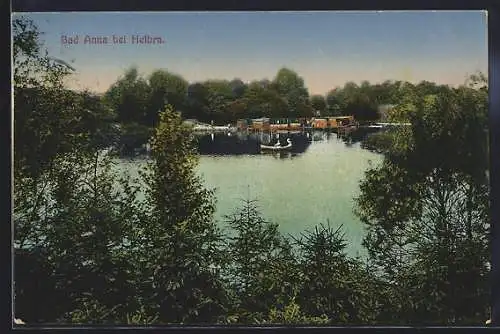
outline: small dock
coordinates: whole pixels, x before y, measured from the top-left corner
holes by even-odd
[[[185,120],[183,123],[192,127],[193,131],[203,133],[203,132],[207,133],[226,132],[233,132],[237,129],[230,125],[224,126],[218,126],[205,123],[197,121],[198,120]]]
[[[313,118],[289,118],[273,119],[264,117],[255,119],[238,119],[236,126],[238,130],[261,131],[283,132],[315,130],[327,130],[338,131],[343,133],[352,131],[353,127],[357,127],[358,125],[353,116],[337,116],[333,117]]]
[[[360,128],[371,129],[382,129],[392,127],[411,126],[411,123],[405,123],[387,122],[380,122],[376,123],[368,125],[361,125]]]
[[[273,119],[268,118],[250,119],[241,119],[237,121],[236,125],[229,124],[224,126],[204,123],[196,120],[186,120],[184,123],[192,126],[193,131],[200,133],[232,133],[240,131],[247,132],[257,132],[288,133],[298,133],[306,131],[329,131],[336,132],[339,136],[348,135],[359,129],[368,129],[373,130],[404,126],[410,126],[412,123],[378,122],[364,125],[360,125],[352,116],[338,116],[336,117],[329,117],[305,119],[306,118],[294,119]]]

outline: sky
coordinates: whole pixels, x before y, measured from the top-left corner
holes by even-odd
[[[103,92],[132,66],[137,66],[140,73],[146,76],[156,69],[164,69],[182,76],[190,82],[212,79],[240,79],[244,81],[267,79],[272,80],[281,67],[291,68],[302,77],[311,94],[322,94],[349,81],[359,83],[364,80],[374,83],[389,80],[403,80],[413,82],[427,80],[442,84],[457,85],[463,83],[467,75],[479,71],[487,73],[488,65],[487,40],[487,14],[483,11],[430,11],[414,12],[397,12],[146,12],[22,13],[33,20],[43,34],[41,38],[50,55],[72,64],[77,71],[67,83],[71,89],[87,89],[99,93]],[[162,38],[163,44],[132,44],[132,35]],[[108,37],[108,44],[84,44],[86,37]],[[79,37],[78,44],[63,43],[63,36]],[[126,43],[113,44],[112,35],[126,36]]]

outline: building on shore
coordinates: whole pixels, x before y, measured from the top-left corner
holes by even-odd
[[[318,129],[324,129],[328,128],[328,120],[325,118],[314,118],[312,121],[312,127]]]
[[[355,121],[353,116],[338,116],[334,117],[314,118],[313,118],[311,122],[311,126],[314,128],[319,129],[335,129],[347,126],[350,126],[355,125]]]
[[[354,116],[350,115],[352,116],[340,116],[336,117],[328,118],[329,123],[329,127],[333,128],[337,128],[345,126],[350,126],[355,124],[355,121]]]
[[[252,119],[252,121],[251,128],[254,130],[265,131],[269,131],[270,129],[270,119],[268,118],[260,118],[256,119]]]
[[[304,127],[308,126],[309,122],[310,121],[306,118],[276,118],[278,119],[273,119],[271,120],[271,124],[270,126],[272,130],[299,130],[303,128]]]

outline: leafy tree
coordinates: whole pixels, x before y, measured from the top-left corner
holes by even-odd
[[[292,70],[288,68],[281,68],[276,75],[272,82],[272,83],[279,94],[283,96],[287,96],[291,91],[304,88],[304,80],[300,77],[299,77],[297,73]]]
[[[319,112],[320,115],[324,115],[326,111],[327,106],[326,101],[324,96],[320,95],[315,95],[311,96],[311,106],[315,112]]]
[[[88,146],[88,141],[82,141],[82,136],[88,139],[94,137],[91,131],[79,129],[78,123],[87,111],[84,105],[77,103],[82,96],[62,88],[64,79],[72,70],[66,65],[56,61],[45,52],[38,28],[32,21],[22,16],[14,16],[12,24],[13,30],[14,114],[14,146],[14,173],[22,173],[28,176],[37,177],[47,165],[52,157],[59,151],[67,151],[73,146],[80,142],[83,146]]]
[[[367,81],[363,82],[361,87],[352,82],[347,82],[342,89],[342,93],[344,97],[346,105],[345,106],[345,114],[349,115],[353,115],[357,120],[364,121],[368,121],[376,119],[378,117],[377,112],[377,107],[374,102],[374,101],[370,96],[370,87]]]
[[[326,97],[327,109],[327,115],[330,116],[338,116],[342,115],[346,107],[346,102],[341,90],[339,89],[334,89],[329,92],[328,93]]]
[[[152,129],[144,125],[136,123],[127,123],[121,125],[120,130],[120,137],[118,145],[119,151],[121,155],[126,157],[135,156],[136,152],[144,145],[148,142],[153,133]]]
[[[15,30],[14,41],[18,48],[16,52],[19,75],[15,77],[15,129],[16,143],[14,159],[14,195],[15,299],[15,312],[28,322],[71,322],[77,309],[92,305],[117,310],[127,304],[124,296],[134,295],[129,280],[128,270],[130,266],[122,240],[136,221],[134,197],[130,190],[121,193],[114,190],[115,181],[108,156],[104,157],[98,151],[108,145],[108,126],[114,115],[100,103],[100,98],[85,92],[79,93],[65,90],[63,80],[67,72],[57,64],[52,64],[50,56],[41,56],[42,46],[37,28],[28,20],[17,18],[14,23],[21,30]],[[35,285],[32,277],[37,277]],[[113,320],[104,315],[107,321]]]
[[[151,88],[146,80],[140,76],[137,67],[132,67],[126,71],[124,75],[107,90],[104,97],[105,102],[117,113],[118,120],[123,123],[127,123],[134,122],[142,124],[147,124],[146,121],[151,117],[149,112],[151,97]]]
[[[287,101],[289,108],[289,113],[288,117],[312,116],[312,110],[310,106],[308,91],[304,84],[304,80],[295,72],[287,68],[281,68],[276,75],[272,82],[274,89]]]
[[[229,121],[226,117],[226,109],[230,102],[233,101],[233,90],[231,86],[229,81],[225,80],[209,80],[203,83],[207,89],[208,95],[208,109],[210,113],[210,118],[219,124],[223,124]]]
[[[210,121],[211,117],[208,102],[209,97],[208,96],[209,93],[207,87],[202,83],[194,83],[188,86],[187,94],[186,109],[185,117],[198,119],[202,121]]]
[[[57,153],[70,151],[76,144],[82,142],[76,129],[81,118],[83,111],[80,105],[76,104],[78,95],[51,85],[27,88],[15,88],[14,95],[14,134],[15,138],[14,157],[15,173],[22,173],[30,177],[37,177],[49,164],[51,160]]]
[[[486,137],[486,93],[462,87],[422,98],[416,98],[414,109],[407,114],[413,125],[395,132],[392,146],[386,154],[385,162],[379,167],[370,169],[361,185],[361,196],[357,199],[358,213],[368,229],[368,234],[364,241],[371,258],[381,271],[383,279],[391,286],[386,293],[393,298],[383,321],[396,322],[389,314],[397,314],[408,323],[421,324],[470,324],[484,319],[488,302],[487,283],[488,242],[486,235],[488,228],[488,185],[486,177],[487,162]]]
[[[149,77],[148,82],[151,89],[151,99],[150,104],[146,118],[148,126],[152,126],[156,124],[158,120],[158,113],[163,110],[167,103],[177,110],[183,111],[185,104],[188,86],[188,82],[179,75],[168,72],[164,70],[155,70]]]
[[[318,317],[313,317],[306,314],[302,311],[299,304],[293,299],[281,310],[274,307],[269,311],[268,319],[267,319],[257,323],[262,324],[271,324],[294,325],[328,325],[329,320],[326,316]]]
[[[372,95],[373,100],[377,106],[390,104],[394,103],[391,98],[391,93],[392,85],[393,85],[391,81],[384,81],[384,82],[380,84],[376,84],[373,86],[371,88],[373,96]]]
[[[18,201],[14,209],[15,241],[17,251],[16,262],[21,270],[16,272],[16,309],[27,321],[36,322],[72,321],[71,313],[86,303],[98,303],[109,308],[121,308],[127,305],[127,296],[134,295],[133,288],[129,283],[129,273],[130,266],[127,255],[127,245],[122,242],[129,234],[130,228],[138,221],[134,211],[136,204],[133,194],[126,190],[123,194],[115,189],[116,178],[112,175],[109,157],[101,157],[96,151],[95,155],[76,150],[56,155],[52,160],[50,166],[37,179],[23,178],[15,184],[16,188],[15,197]],[[33,290],[30,285],[35,274],[41,285],[39,290]],[[46,300],[54,301],[53,306],[36,309],[31,309],[32,305],[46,305]],[[39,264],[31,268],[26,263],[33,262]],[[115,320],[107,317],[107,321]]]
[[[378,153],[386,153],[390,151],[393,146],[394,142],[394,136],[392,132],[393,130],[389,129],[389,130],[377,132],[376,133],[368,134],[364,141],[360,144],[363,148],[374,151]]]
[[[62,82],[61,78],[72,72],[72,68],[66,63],[53,58],[49,57],[40,38],[41,33],[36,25],[27,17],[15,15],[12,20],[13,50],[13,81],[14,89],[19,88],[28,88],[39,87],[40,85],[54,87],[52,86],[62,87]]]
[[[242,98],[241,98],[229,103],[228,104],[226,108],[226,116],[229,121],[232,121],[237,120],[243,118],[247,118],[248,115],[247,111],[249,102],[248,99]]]
[[[229,84],[231,88],[233,93],[233,97],[237,99],[242,97],[244,94],[247,88],[247,85],[240,79],[233,79]]]
[[[251,82],[243,97],[247,107],[247,115],[252,118],[265,117],[281,118],[288,116],[288,105],[285,99],[280,96],[276,91],[268,87],[264,87],[257,82]]]
[[[102,97],[98,96],[87,91],[76,94],[74,103],[79,107],[78,112],[79,116],[78,121],[75,125],[74,131],[80,134],[80,135],[85,134],[87,139],[87,146],[89,150],[98,149],[103,149],[108,148],[117,144],[119,139],[119,130],[116,126],[116,115],[114,111],[103,103]]]
[[[331,90],[326,97],[326,101],[328,106],[327,111],[328,115],[334,116],[339,115],[353,115],[358,121],[370,121],[378,118],[378,95],[381,89],[377,90],[366,81],[365,81],[359,86],[353,82],[347,82],[344,87]]]
[[[424,96],[429,95],[433,95],[439,93],[438,87],[435,83],[423,80],[415,86],[415,89],[419,95]]]

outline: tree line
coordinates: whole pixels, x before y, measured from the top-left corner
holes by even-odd
[[[213,189],[206,189],[195,171],[198,157],[192,131],[184,124],[186,98],[162,100],[165,95],[154,95],[162,112],[148,115],[150,99],[133,99],[119,93],[122,88],[138,91],[122,82],[111,87],[106,98],[124,105],[112,104],[85,92],[77,93],[66,90],[62,81],[71,70],[44,55],[37,28],[26,18],[13,19],[14,80],[14,179],[15,315],[29,323],[108,324],[214,324],[445,325],[481,325],[488,316],[489,288],[488,212],[487,82],[483,75],[473,76],[468,84],[458,88],[431,85],[430,94],[414,94],[401,88],[407,95],[398,96],[392,118],[411,122],[411,126],[382,133],[384,145],[379,147],[375,139],[372,144],[384,154],[384,162],[367,170],[354,206],[367,231],[363,244],[368,252],[368,259],[347,256],[341,223],[315,222],[319,225],[294,237],[280,235],[277,222],[268,222],[259,211],[258,202],[248,199],[226,218],[228,229],[221,229],[214,218],[216,199]],[[139,177],[116,173],[112,159],[102,151],[115,116],[125,122],[140,122],[139,116],[152,121],[151,158]],[[147,195],[144,201],[138,200],[139,188]],[[144,92],[150,84],[128,75],[143,83]],[[126,100],[134,107],[129,115]],[[307,100],[297,98],[297,107]],[[175,94],[166,88],[163,94]],[[174,87],[188,87],[177,82]],[[297,88],[297,97],[304,93]]]
[[[115,112],[115,121],[121,125],[119,146],[122,153],[128,154],[147,141],[158,121],[159,113],[166,105],[170,105],[181,114],[184,119],[196,119],[200,121],[217,125],[233,124],[239,119],[248,119],[266,117],[277,119],[285,119],[310,118],[316,116],[330,116],[353,115],[358,122],[370,122],[386,117],[380,113],[380,107],[400,104],[411,96],[423,97],[446,91],[450,87],[426,81],[414,84],[408,82],[387,80],[382,83],[372,84],[365,80],[359,85],[353,82],[347,82],[344,86],[332,89],[324,95],[310,95],[303,79],[293,70],[285,67],[280,69],[272,80],[265,79],[244,83],[241,79],[223,80],[216,79],[190,83],[181,76],[166,70],[156,70],[146,77],[141,76],[137,67],[131,67],[101,96],[102,105]],[[118,137],[115,130],[115,136],[107,135],[109,139]]]
[[[379,106],[398,104],[406,95],[413,94],[424,96],[446,90],[447,86],[425,81],[415,85],[407,82],[388,80],[382,83],[374,84],[364,81],[359,85],[353,82],[348,82],[342,87],[335,88],[323,95],[311,95],[305,85],[303,78],[293,70],[285,67],[280,69],[272,80],[264,79],[246,83],[237,78],[230,80],[212,80],[190,83],[181,76],[166,70],[156,70],[147,77],[140,76],[137,67],[132,67],[109,88],[104,95],[105,102],[115,110],[119,121],[123,123],[133,122],[148,126],[154,126],[158,120],[159,113],[167,103],[180,112],[184,118],[192,118],[221,125],[234,122],[238,119],[266,117],[275,118],[298,118],[303,117],[353,115],[358,121],[369,121],[377,119]]]

